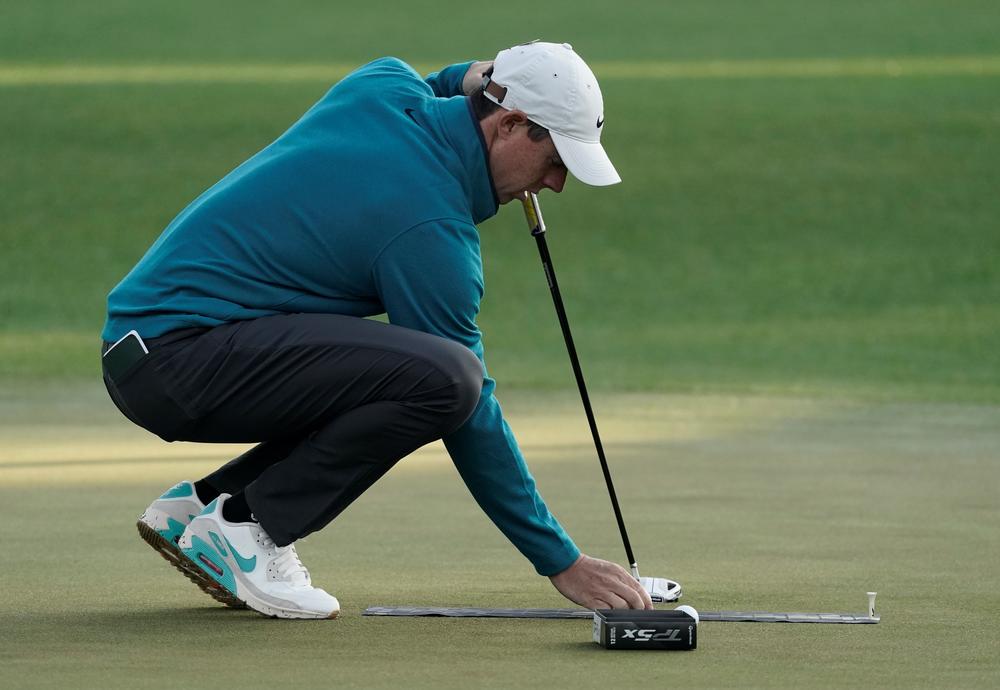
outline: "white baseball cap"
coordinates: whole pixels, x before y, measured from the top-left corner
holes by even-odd
[[[558,44],[537,41],[503,50],[495,58],[492,75],[484,80],[485,96],[505,109],[522,111],[533,121],[547,129],[564,164],[575,177],[586,184],[601,186],[619,183],[621,179],[599,141],[604,122],[603,98],[595,75],[568,43]]]

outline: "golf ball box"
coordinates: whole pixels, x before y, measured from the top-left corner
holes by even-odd
[[[593,620],[593,641],[606,649],[694,650],[697,644],[697,623],[693,617],[684,611],[630,610],[620,609],[616,610],[595,610]]]

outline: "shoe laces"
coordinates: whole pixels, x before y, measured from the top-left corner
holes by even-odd
[[[271,562],[270,566],[280,579],[294,586],[310,586],[311,579],[307,569],[302,563],[293,544],[278,548],[273,541],[262,529],[260,535],[260,541],[263,547],[269,550],[273,549],[276,556]]]
[[[294,586],[309,586],[311,579],[308,571],[299,558],[293,544],[288,546],[277,548],[278,556],[273,563],[280,577]]]

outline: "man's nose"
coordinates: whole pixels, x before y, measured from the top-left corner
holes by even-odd
[[[567,174],[567,170],[564,166],[550,170],[542,180],[543,186],[548,188],[557,193],[561,192],[565,184]]]

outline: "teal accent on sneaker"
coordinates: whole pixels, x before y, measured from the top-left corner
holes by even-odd
[[[218,535],[214,532],[210,531],[208,534],[216,548],[224,558],[227,554],[226,549]]]
[[[169,517],[167,518],[168,528],[164,530],[156,530],[164,539],[173,544],[177,542],[176,541],[184,532],[186,525],[177,521]]]
[[[197,536],[191,536],[191,547],[183,550],[184,554],[204,572],[235,596],[237,588],[235,576],[231,569],[212,546]]]
[[[160,499],[181,498],[192,496],[194,492],[193,485],[189,482],[184,481],[177,484],[161,496]]]
[[[232,545],[227,538],[224,537],[230,551],[237,562],[241,570],[245,573],[249,573],[253,571],[256,565],[257,559],[256,555],[249,559],[243,557]],[[214,537],[214,533],[210,533]]]
[[[211,500],[211,502],[202,510],[201,514],[205,515],[213,513],[215,510],[216,505],[218,501],[218,498]]]

